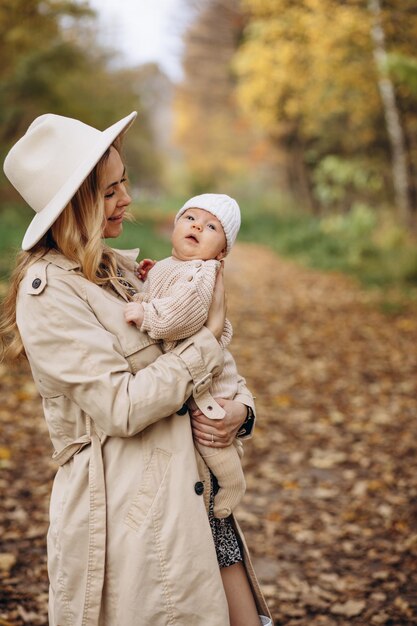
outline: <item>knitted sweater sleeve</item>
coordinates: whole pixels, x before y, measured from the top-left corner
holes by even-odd
[[[231,322],[227,319],[226,319],[222,335],[219,341],[220,345],[222,348],[226,348],[229,344],[231,341],[233,334],[233,328]]]
[[[181,340],[190,336],[199,330],[205,323],[211,302],[217,270],[216,261],[208,261],[194,266],[184,265],[184,273],[175,282],[171,284],[165,296],[154,298],[142,303],[144,308],[144,319],[140,330],[146,332],[153,338],[158,340],[162,339],[169,342]]]

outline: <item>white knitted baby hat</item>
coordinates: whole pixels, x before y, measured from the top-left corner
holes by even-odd
[[[220,222],[223,228],[226,237],[227,247],[226,253],[229,253],[236,239],[241,223],[240,209],[238,203],[234,199],[227,195],[223,194],[206,193],[190,198],[182,207],[178,212],[175,218],[175,223],[179,218],[187,209],[194,208],[203,209],[213,214]]]

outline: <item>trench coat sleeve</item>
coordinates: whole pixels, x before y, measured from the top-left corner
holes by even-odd
[[[252,426],[249,430],[245,429],[245,434],[239,434],[239,439],[248,439],[253,436],[254,428],[256,420],[256,412],[255,407],[254,398],[251,393],[247,387],[245,378],[239,375],[237,383],[237,393],[233,399],[240,402],[245,405],[251,408],[253,412],[254,417],[253,421]]]
[[[200,380],[220,372],[223,365],[222,349],[210,331],[204,327],[192,337],[180,343],[173,352],[162,355],[135,374],[132,373],[117,336],[108,331],[98,320],[88,301],[82,282],[61,278],[48,280],[48,284],[41,294],[33,296],[20,289],[17,310],[17,322],[37,386],[44,397],[65,396],[91,417],[104,434],[111,436],[126,437],[134,435],[153,423],[177,411],[191,394]]]

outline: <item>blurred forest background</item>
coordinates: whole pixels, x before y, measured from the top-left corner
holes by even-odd
[[[129,134],[126,153],[137,215],[146,234],[144,253],[153,222],[165,220],[190,194],[206,191],[223,191],[239,199],[244,217],[241,238],[268,244],[280,252],[319,268],[342,270],[358,276],[363,282],[413,297],[417,280],[416,224],[417,220],[417,58],[414,51],[417,34],[417,6],[414,0],[198,0],[183,0],[184,8],[193,16],[184,35],[183,79],[175,84],[155,63],[126,68],[117,62],[117,49],[104,48],[99,38],[97,17],[87,2],[68,0],[0,0],[0,160],[36,116],[47,111],[75,117],[103,129],[135,108],[141,115]],[[3,175],[0,180],[0,269],[4,277],[8,270],[11,250],[18,246],[31,213],[23,208],[15,209],[19,202]],[[138,229],[128,226],[123,245],[138,244]],[[161,255],[167,251],[167,243],[161,243]]]
[[[182,0],[182,11],[189,16],[183,36],[182,79],[172,79],[155,62],[133,66],[121,62],[116,29],[114,50],[100,36],[100,21],[88,2],[69,0],[0,0],[0,160],[37,115],[49,112],[74,116],[102,130],[136,108],[140,115],[127,136],[125,150],[136,221],[127,224],[118,247],[141,247],[141,256],[165,257],[173,214],[191,194],[208,191],[227,192],[238,199],[243,219],[239,240],[226,264],[229,311],[234,329],[232,351],[257,400],[257,432],[245,448],[244,465],[248,488],[239,513],[276,626],[412,626],[417,624],[417,433],[417,316],[417,0]],[[56,468],[37,390],[25,363],[14,369],[0,362],[0,626],[46,626],[48,601],[45,545],[50,487]],[[0,178],[0,295],[5,291],[8,273],[33,212],[20,201],[3,174]]]

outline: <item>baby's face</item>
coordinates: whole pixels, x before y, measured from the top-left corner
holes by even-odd
[[[172,255],[179,260],[197,260],[222,259],[226,253],[226,238],[220,221],[212,214],[205,210],[197,208],[189,208],[179,218],[174,227],[172,238],[172,242],[173,246]]]

